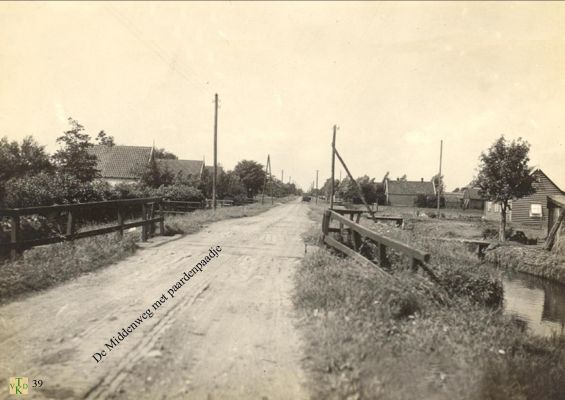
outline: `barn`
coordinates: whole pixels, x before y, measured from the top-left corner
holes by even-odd
[[[483,210],[484,208],[485,201],[483,197],[480,192],[480,188],[474,187],[467,187],[463,189],[463,209],[470,209]]]
[[[551,228],[559,216],[560,208],[565,207],[565,194],[540,168],[532,172],[537,181],[533,184],[536,189],[534,194],[515,200],[511,204],[511,210],[507,219],[516,226],[540,230],[547,233]],[[488,201],[485,210],[485,219],[496,220],[500,219],[500,205]]]
[[[419,195],[430,196],[435,196],[435,188],[433,182],[429,181],[424,181],[423,178],[419,181],[394,180],[386,179],[385,182],[385,192],[387,204],[393,206],[415,206]]]

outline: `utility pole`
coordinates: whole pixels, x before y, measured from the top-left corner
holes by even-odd
[[[441,195],[440,191],[442,184],[442,180],[441,176],[442,172],[442,158],[443,140],[441,140],[440,143],[440,152],[439,169],[438,182],[436,190],[437,204],[437,218],[440,218],[440,195]]]
[[[262,195],[261,204],[265,203],[264,202],[264,196],[267,183],[268,179],[270,181],[272,180],[271,168],[270,161],[270,155],[268,155],[266,166],[264,183]],[[272,195],[272,182],[270,182],[270,193],[272,202],[272,204],[274,203]]]
[[[318,202],[318,172],[320,171],[316,170],[316,187],[315,185],[316,191],[316,205]]]
[[[284,169],[282,169],[281,172],[281,183],[285,184],[284,183]]]
[[[335,124],[333,127],[332,152],[331,171],[331,183],[330,204],[330,209],[333,209],[334,196],[334,192],[335,188],[334,189],[335,173],[335,152],[336,132],[337,128]]]
[[[218,110],[218,94],[215,94],[215,102],[214,125],[214,156],[213,154],[214,160],[213,176],[212,195],[212,206],[215,211],[216,207],[216,201],[217,167],[217,132]]]

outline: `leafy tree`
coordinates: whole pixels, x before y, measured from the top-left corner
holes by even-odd
[[[0,183],[15,177],[20,177],[41,172],[52,172],[53,168],[48,155],[45,151],[44,146],[39,145],[31,136],[26,136],[19,145],[16,141],[9,142],[5,136],[0,141]]]
[[[95,140],[99,145],[105,145],[110,147],[115,145],[114,141],[114,137],[110,135],[107,135],[104,130],[101,130],[98,134]]]
[[[247,192],[248,197],[252,197],[259,193],[262,190],[266,174],[263,165],[255,161],[249,160],[242,160],[235,166],[234,171],[240,179]]]
[[[528,165],[530,144],[520,138],[509,143],[502,135],[487,151],[481,154],[480,159],[479,173],[477,177],[476,182],[484,196],[491,201],[499,203],[501,207],[501,215],[499,233],[499,240],[505,241],[506,218],[510,201],[529,195],[536,191],[532,184],[535,180]]]
[[[45,151],[44,146],[39,145],[31,136],[27,136],[22,141],[20,145],[15,141],[9,142],[5,136],[0,141],[0,203],[4,199],[6,192],[6,183],[11,179],[37,174],[41,172],[50,173],[54,171],[48,155]]]
[[[329,199],[331,195],[331,178],[328,178],[325,182],[321,189],[320,189],[322,193],[326,196],[327,199]],[[334,181],[334,190],[336,190],[339,186],[339,181],[340,180],[336,179]]]
[[[436,188],[436,192],[442,194],[445,190],[445,186],[444,177],[443,175],[435,174],[431,179],[435,188]]]
[[[152,188],[158,188],[163,185],[167,186],[172,184],[174,180],[174,175],[166,165],[162,168],[158,165],[156,160],[153,156],[148,164],[144,164],[133,171],[133,173],[139,177],[142,185]]]
[[[157,159],[178,159],[178,157],[174,154],[165,150],[164,148],[159,148],[161,149],[155,149],[154,152],[154,157]]]
[[[60,173],[75,176],[80,182],[90,182],[100,175],[97,169],[97,157],[88,151],[93,145],[90,141],[90,136],[84,132],[84,127],[77,121],[71,118],[67,119],[72,127],[56,140],[64,146],[54,154],[53,159]]]
[[[339,183],[338,187],[334,186],[335,194],[339,197],[345,200],[351,202],[355,200],[353,199],[358,197],[355,185],[349,178],[350,177],[346,177]]]

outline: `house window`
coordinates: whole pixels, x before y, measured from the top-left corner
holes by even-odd
[[[531,204],[530,207],[530,217],[542,217],[542,205],[540,204]]]
[[[492,207],[493,203],[490,201],[488,201],[487,204],[487,210],[488,212],[492,212]]]
[[[500,203],[495,203],[494,206],[494,212],[499,213],[501,212],[501,207]]]

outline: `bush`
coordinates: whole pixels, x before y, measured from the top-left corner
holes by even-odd
[[[174,185],[166,186],[162,187],[159,189],[163,197],[168,200],[175,201],[196,201],[201,202],[205,200],[205,198],[201,191],[191,186],[184,184],[172,184]]]
[[[105,199],[105,195],[110,191],[109,185],[89,182],[83,183],[73,176],[62,174],[54,174],[40,173],[35,175],[12,179],[6,183],[6,194],[4,202],[4,207],[11,208],[16,208],[38,206],[45,206],[57,204],[64,204],[82,202],[100,201]]]
[[[469,271],[469,266],[461,266],[453,265],[449,268],[445,268],[443,272],[439,277],[442,284],[450,293],[469,298],[473,303],[492,307],[501,306],[503,301],[503,287],[501,281],[494,278],[487,272],[480,269],[480,267],[474,271]]]

